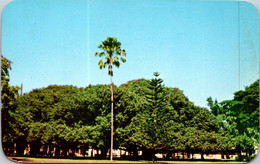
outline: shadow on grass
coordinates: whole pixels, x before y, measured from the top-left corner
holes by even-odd
[[[239,163],[241,164],[242,163],[234,160],[214,159],[203,159],[205,160],[197,159],[171,159],[169,160],[157,159],[153,161],[151,160],[138,159],[130,158],[126,159],[118,158],[114,157],[116,158],[113,158],[116,163],[120,163],[121,160],[123,164],[124,163],[127,163],[128,160],[130,164],[131,163],[146,163],[165,164],[171,164],[169,163],[181,164],[186,163],[184,164],[191,163],[199,163],[208,164],[206,163],[222,164],[225,162],[232,162],[232,164]],[[59,157],[39,156],[14,156],[16,157],[11,157],[9,158],[15,162],[33,163],[29,158],[33,158],[38,160],[43,159],[49,159],[54,161],[49,163],[68,163],[66,162],[61,162],[63,161],[57,162],[60,159],[68,159],[73,160],[73,163],[82,163],[83,161],[80,162],[80,160],[91,160],[86,162],[87,163],[109,163],[111,162],[105,162],[105,160],[108,160],[109,161],[109,158],[105,158],[85,157]],[[48,163],[50,162],[45,162]]]

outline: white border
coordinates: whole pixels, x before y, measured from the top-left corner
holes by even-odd
[[[4,10],[4,7],[13,0],[0,0],[0,53],[2,53],[2,34],[1,36],[2,30],[2,14]],[[2,150],[2,146],[0,141],[0,163],[3,164],[12,164],[15,162],[11,162],[11,161],[7,159]],[[242,1],[247,1],[251,3],[257,8],[259,13],[260,13],[260,1],[258,0],[244,0]],[[248,163],[253,164],[259,164],[260,162],[260,155],[258,154],[256,158],[250,162]],[[226,1],[224,0],[222,0],[224,1]],[[1,118],[1,114],[0,116]],[[1,126],[1,122],[0,124]],[[227,1],[229,0],[226,0]],[[260,30],[260,27],[259,28]],[[260,43],[259,44],[260,46]]]

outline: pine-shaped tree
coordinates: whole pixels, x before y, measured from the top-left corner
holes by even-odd
[[[146,109],[143,111],[142,116],[143,121],[142,128],[143,131],[145,136],[143,141],[145,146],[148,150],[148,152],[147,156],[154,157],[156,151],[160,150],[164,147],[165,131],[164,124],[167,118],[167,111],[165,97],[165,88],[163,84],[162,85],[163,81],[159,76],[159,72],[155,72],[154,74],[155,78],[151,79],[149,83],[148,91],[146,95],[147,104],[146,105]]]

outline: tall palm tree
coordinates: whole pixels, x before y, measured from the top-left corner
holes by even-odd
[[[105,40],[101,42],[103,43],[101,44],[97,47],[103,50],[102,52],[97,52],[96,51],[95,56],[104,57],[104,62],[102,57],[98,63],[100,69],[102,69],[108,66],[108,74],[110,77],[111,81],[110,85],[111,97],[111,140],[110,159],[112,162],[113,158],[113,153],[112,155],[113,147],[113,105],[114,101],[113,88],[113,83],[112,79],[113,75],[113,71],[112,66],[120,67],[120,61],[124,63],[126,62],[126,59],[123,57],[127,55],[124,49],[121,49],[121,43],[117,41],[117,38],[113,37],[109,37]]]

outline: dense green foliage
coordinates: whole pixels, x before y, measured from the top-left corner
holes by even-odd
[[[253,154],[259,142],[259,80],[242,90],[234,93],[234,99],[224,101],[219,103],[211,98],[208,98],[208,103],[210,110],[196,106],[177,88],[171,88],[164,85],[158,73],[154,73],[155,77],[150,80],[142,79],[130,81],[118,87],[113,85],[115,95],[114,100],[115,104],[114,108],[115,112],[115,135],[114,148],[127,150],[133,157],[147,159],[155,158],[155,153],[161,152],[165,154],[165,158],[170,158],[174,152],[184,152],[188,157],[193,158],[193,153],[201,153],[203,159],[203,154],[214,153],[221,153],[229,159],[229,154],[236,153],[241,156],[241,151],[246,152],[248,156]],[[30,155],[66,156],[75,154],[75,149],[81,149],[84,155],[89,147],[100,150],[101,154],[98,157],[105,157],[110,147],[111,95],[109,85],[91,85],[85,88],[80,88],[73,86],[66,86],[51,85],[47,87],[33,90],[18,97],[18,87],[12,87],[8,85],[9,79],[10,61],[2,59],[2,117],[2,121],[3,146],[6,154],[13,152],[11,144],[16,143],[16,154],[23,155],[25,147],[30,143]],[[40,146],[48,147],[49,151],[45,150],[44,154],[40,154]],[[142,157],[137,156],[140,149],[143,153]],[[73,151],[69,155],[69,148]]]
[[[13,150],[10,145],[15,141],[13,141],[13,137],[15,134],[10,124],[12,124],[14,120],[13,119],[10,115],[10,112],[14,111],[16,107],[15,105],[15,101],[18,94],[18,91],[19,87],[15,86],[10,86],[9,83],[10,79],[9,74],[10,69],[11,71],[11,61],[10,61],[1,55],[1,122],[2,128],[1,126],[2,132],[2,143],[5,150],[6,151],[13,151]]]
[[[215,115],[217,120],[220,127],[219,133],[222,135],[222,142],[223,146],[222,147],[223,151],[229,151],[235,148],[235,149],[241,157],[241,151],[246,152],[246,156],[250,156],[259,145],[259,101],[259,79],[249,86],[245,87],[245,90],[241,90],[234,93],[234,98],[231,100],[226,100],[219,103],[217,100],[213,101],[211,97],[208,100],[208,104],[211,109],[211,112]]]

